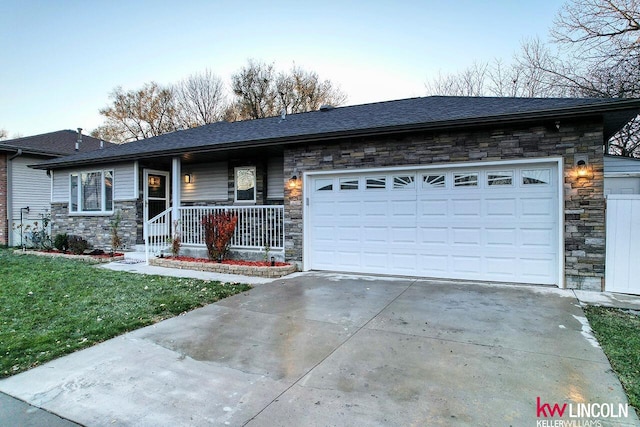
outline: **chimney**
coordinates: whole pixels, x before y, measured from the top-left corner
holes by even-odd
[[[77,128],[78,135],[77,140],[75,146],[75,150],[76,152],[79,151],[80,145],[82,142],[82,128]]]
[[[102,150],[104,147],[104,141],[102,140],[100,140],[100,147],[98,147]]]

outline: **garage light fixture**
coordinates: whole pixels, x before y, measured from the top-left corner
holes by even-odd
[[[593,178],[593,174],[589,165],[588,155],[576,155],[574,159],[574,165],[576,170],[576,174],[578,179],[589,179]]]
[[[188,173],[184,175],[184,183],[189,184],[193,182],[193,178],[192,174]]]

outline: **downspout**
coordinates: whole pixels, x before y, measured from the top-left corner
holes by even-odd
[[[11,226],[10,228],[11,220],[13,217],[12,194],[13,190],[12,179],[12,160],[22,155],[23,153],[22,149],[18,149],[15,154],[7,158],[7,170],[6,205],[6,218],[7,242],[7,246],[11,246],[14,244],[13,239],[13,231]],[[23,232],[21,227],[21,237]],[[21,215],[22,217],[22,210]]]

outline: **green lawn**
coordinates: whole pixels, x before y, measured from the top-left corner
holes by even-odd
[[[248,285],[144,275],[106,270],[78,261],[29,255],[16,255],[10,250],[0,250],[0,378],[21,372],[53,359],[130,331],[205,305],[237,293],[251,289]]]
[[[620,380],[627,394],[630,404],[634,406],[636,410],[640,409],[640,316],[628,311],[610,308],[589,306],[585,308],[585,312],[594,333]]]

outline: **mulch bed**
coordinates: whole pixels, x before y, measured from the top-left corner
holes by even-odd
[[[203,258],[199,258],[184,256],[171,256],[167,257],[164,257],[165,259],[188,262],[210,263],[232,265],[244,266],[267,267],[280,267],[289,266],[290,264],[283,262],[276,262],[272,265],[270,261],[257,261],[235,260],[227,259],[220,262]]]

